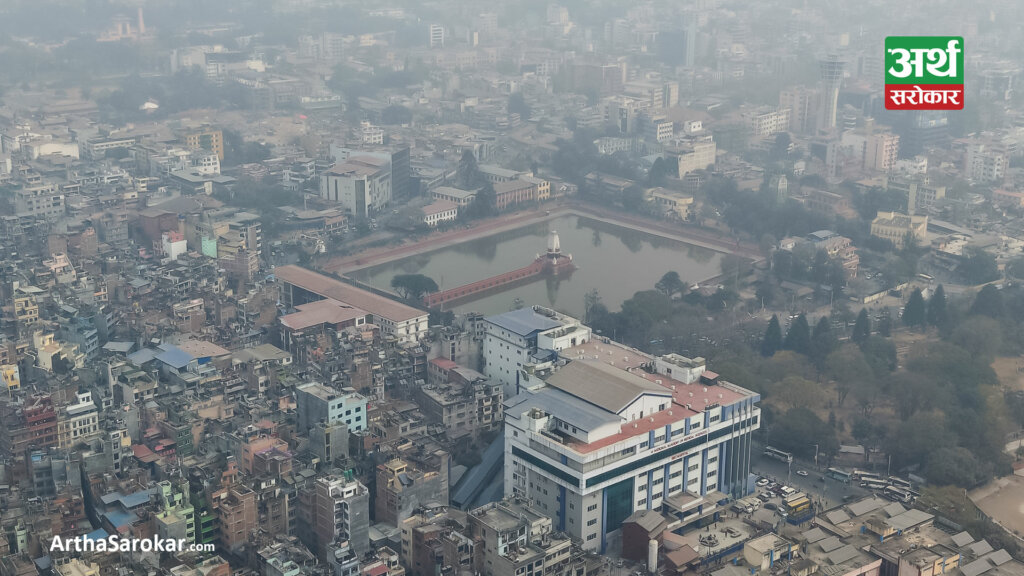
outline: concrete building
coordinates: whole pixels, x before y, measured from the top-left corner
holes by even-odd
[[[303,489],[300,498],[298,533],[300,539],[324,562],[330,562],[332,546],[346,542],[359,557],[369,550],[369,492],[363,484],[349,476],[328,475],[317,479],[313,485]]]
[[[252,489],[240,484],[223,489],[217,492],[212,499],[220,530],[220,544],[232,553],[237,554],[243,551],[251,535],[259,527],[256,494]]]
[[[425,505],[443,506],[449,503],[449,455],[443,451],[438,458],[432,459],[433,466],[429,468],[422,468],[402,458],[395,458],[383,464],[379,464],[376,469],[376,491],[374,521],[398,526],[418,508]]]
[[[503,418],[503,392],[501,384],[491,380],[478,372],[461,366],[446,358],[435,358],[428,362],[428,384],[416,389],[416,400],[427,419],[442,424],[451,438],[455,438],[500,426]]]
[[[964,169],[964,175],[969,181],[981,183],[1000,183],[1004,181],[1009,164],[1008,156],[1004,147],[1000,145],[983,142],[973,142],[968,145],[965,152]]]
[[[371,156],[353,156],[347,160],[340,162],[320,176],[320,195],[323,199],[337,203],[350,214],[357,217],[372,217],[379,213],[390,205],[392,198],[392,176],[389,161]]]
[[[522,179],[500,182],[493,184],[495,192],[495,200],[497,209],[502,210],[509,207],[533,201],[536,199],[536,186],[532,183]]]
[[[780,108],[773,110],[764,110],[753,112],[748,115],[748,122],[751,135],[755,137],[764,137],[788,131],[790,124],[790,108]]]
[[[161,239],[161,248],[165,257],[171,260],[177,260],[179,257],[187,252],[187,243],[182,233],[175,231],[163,232]]]
[[[42,184],[19,189],[14,192],[14,203],[15,215],[19,217],[36,217],[52,221],[63,217],[65,213],[65,196],[55,184]]]
[[[428,28],[428,42],[430,48],[443,48],[445,43],[445,30],[443,25],[439,24],[430,24]]]
[[[946,186],[932,185],[928,176],[922,176],[910,178],[906,177],[890,176],[886,183],[887,188],[906,195],[907,199],[908,213],[915,214],[922,212],[935,205],[937,201],[943,200],[946,195]]]
[[[475,200],[476,195],[476,191],[465,190],[444,186],[433,189],[433,198],[438,201],[445,201],[453,203],[459,207],[463,207],[467,206]]]
[[[562,533],[558,533],[550,517],[520,501],[507,500],[475,509],[468,515],[469,535],[477,539],[480,552],[479,573],[488,576],[539,576],[543,575],[564,576],[583,573],[583,561],[574,553],[571,540]]]
[[[353,286],[298,266],[290,265],[276,267],[273,274],[281,284],[280,300],[288,311],[302,305],[327,299],[331,299],[365,312],[366,319],[380,327],[383,333],[401,342],[417,342],[426,334],[428,326],[428,313],[380,295]]]
[[[591,338],[591,330],[575,319],[539,306],[535,306],[484,318],[485,338],[483,348],[485,366],[484,371],[487,376],[503,386],[505,399],[516,395],[520,369],[525,365],[535,363],[538,359],[552,358],[557,351],[588,342]]]
[[[819,91],[802,86],[797,86],[780,92],[779,103],[779,108],[790,110],[788,131],[798,134],[809,134],[814,132],[816,125],[821,96]]]
[[[704,170],[715,164],[717,155],[717,143],[708,140],[684,144],[678,147],[667,149],[666,153],[670,156],[675,157],[678,163],[678,174],[681,179],[688,173],[699,170]]]
[[[688,220],[694,205],[694,200],[693,196],[660,187],[656,187],[647,191],[649,201],[656,205],[668,216],[681,220]]]
[[[182,138],[187,148],[191,150],[207,150],[213,152],[218,158],[222,163],[224,159],[224,149],[223,134],[221,130],[207,127],[199,129],[188,131],[183,134]]]
[[[350,388],[339,391],[323,384],[311,383],[296,388],[297,417],[297,430],[301,433],[308,433],[317,423],[322,422],[329,424],[344,423],[349,431],[356,432],[366,429],[368,420],[367,413],[367,399]]]
[[[919,243],[926,239],[927,231],[928,216],[909,215],[896,212],[880,212],[871,223],[870,234],[876,237],[890,240],[898,249],[903,247],[908,234],[912,234],[915,241]]]
[[[864,160],[864,169],[888,173],[892,171],[898,158],[899,148],[899,136],[891,133],[873,133],[866,138]]]
[[[93,400],[91,392],[78,392],[74,403],[60,409],[58,413],[58,445],[62,448],[69,448],[89,438],[97,437],[100,433],[98,417],[99,411]]]
[[[604,552],[609,538],[634,511],[666,506],[679,514],[684,525],[712,512],[721,499],[746,495],[751,491],[749,461],[751,435],[760,425],[759,395],[729,383],[704,368],[703,359],[688,359],[673,355],[656,359],[603,338],[559,352],[559,360],[519,369],[519,394],[506,401],[504,488],[506,495],[530,499],[541,513],[551,516],[555,528],[581,540],[584,550]]]
[[[459,206],[452,202],[444,200],[436,200],[435,202],[423,207],[423,222],[430,227],[435,227],[441,223],[455,221],[458,216]]]

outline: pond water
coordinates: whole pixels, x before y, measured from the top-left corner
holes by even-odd
[[[399,274],[424,274],[434,279],[443,291],[528,265],[537,256],[546,251],[547,237],[552,230],[558,231],[562,252],[573,256],[577,268],[569,277],[553,278],[537,277],[533,282],[511,286],[501,291],[484,293],[473,300],[462,301],[450,308],[458,312],[476,311],[487,315],[507,311],[514,306],[518,297],[526,307],[537,303],[582,318],[585,294],[596,287],[605,306],[612,311],[619,310],[622,302],[638,291],[651,289],[665,272],[675,270],[686,283],[697,283],[719,274],[722,254],[708,249],[576,215],[567,215],[543,222],[348,273],[350,277],[377,288],[390,291],[391,278]]]

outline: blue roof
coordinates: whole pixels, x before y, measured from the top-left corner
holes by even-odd
[[[139,519],[134,513],[117,511],[118,512],[109,512],[104,514],[104,517],[116,528],[128,525]]]
[[[144,348],[126,356],[128,360],[135,365],[140,367],[156,358],[158,352],[150,348]]]
[[[544,331],[561,326],[561,323],[536,312],[531,308],[524,308],[485,318],[487,321],[515,334],[526,337],[538,332]]]
[[[148,503],[152,494],[154,489],[141,490],[128,495],[125,495],[117,491],[103,495],[100,499],[104,505],[108,506],[114,503],[120,503],[123,508],[128,510]]]
[[[167,344],[163,344],[159,347],[164,351],[156,356],[156,359],[174,368],[182,368],[188,365],[191,360],[193,360],[193,356],[175,346]]]
[[[109,535],[102,527],[85,535],[85,539],[96,540],[102,540],[106,539]]]

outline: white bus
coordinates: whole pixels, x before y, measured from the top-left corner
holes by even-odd
[[[866,488],[872,490],[882,490],[890,486],[884,481],[869,479],[860,481],[860,487]]]
[[[884,496],[896,502],[909,503],[913,500],[913,496],[905,490],[894,486],[887,486],[883,491],[883,496]]]
[[[854,470],[852,474],[852,480],[869,481],[874,481],[885,482],[884,476],[875,473],[859,470]]]
[[[792,463],[793,457],[791,453],[785,452],[770,446],[766,446],[764,451],[764,455],[787,463]]]
[[[908,491],[912,489],[912,483],[908,481],[891,475],[888,479],[888,482],[890,485],[898,487]]]

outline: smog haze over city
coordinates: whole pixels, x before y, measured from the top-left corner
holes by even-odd
[[[0,0],[0,576],[1024,576],[1024,28],[1024,1],[923,0]]]

